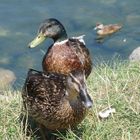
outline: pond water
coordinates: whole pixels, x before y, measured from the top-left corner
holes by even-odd
[[[33,68],[41,70],[41,64],[42,58],[48,47],[52,42],[51,38],[47,40],[35,49],[29,49],[27,46],[30,41],[34,38],[37,32],[39,25],[44,19],[49,18],[56,18],[61,21],[66,29],[69,36],[77,36],[85,34],[85,40],[94,61],[99,60],[107,60],[111,59],[115,55],[119,55],[121,59],[127,59],[131,52],[140,45],[140,0],[124,0],[126,1],[118,0],[88,0],[84,1],[78,0],[39,0],[23,0],[25,1],[17,0],[1,0],[0,5],[0,67],[7,68],[15,72],[18,79],[18,84],[22,83],[25,78],[28,68]],[[95,31],[93,29],[97,22],[101,22],[105,24],[118,23],[124,24],[122,30],[116,33],[109,38],[105,39],[104,42],[99,44],[95,41],[96,35]]]

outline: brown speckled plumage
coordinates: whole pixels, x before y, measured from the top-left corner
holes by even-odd
[[[69,127],[73,127],[80,123],[84,118],[86,115],[88,108],[84,105],[81,99],[84,98],[79,96],[79,92],[74,98],[75,99],[68,97],[72,94],[75,94],[76,92],[73,93],[74,90],[70,88],[69,92],[68,90],[68,86],[67,79],[69,77],[61,74],[51,73],[46,73],[40,72],[33,70],[29,70],[28,75],[26,81],[24,85],[22,97],[23,97],[23,101],[25,108],[28,112],[29,116],[30,116],[35,119],[38,123],[44,126],[48,129],[53,130],[59,130],[68,129]],[[90,103],[90,108],[92,104],[92,101],[90,97],[90,96],[86,93],[86,101],[85,100],[85,98],[83,101],[88,102]],[[80,93],[82,91],[80,90],[86,91],[86,87],[85,86],[82,90],[82,86],[79,86],[80,89],[78,89]],[[80,80],[84,80],[79,76],[75,77]],[[75,83],[76,82],[72,82],[72,87]],[[84,85],[84,81],[80,82]]]

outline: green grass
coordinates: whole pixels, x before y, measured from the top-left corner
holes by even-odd
[[[89,92],[92,97],[94,101],[94,107],[90,110],[88,115],[82,123],[78,125],[77,130],[70,130],[64,135],[59,133],[58,135],[65,140],[140,140],[140,63],[125,63],[115,62],[110,66],[105,63],[98,66],[94,68],[92,73],[89,78],[87,83],[88,85]],[[30,140],[36,138],[30,138],[34,136],[33,131],[30,136],[26,136],[22,128],[22,121],[19,121],[19,117],[21,113],[22,104],[21,93],[18,91],[6,90],[4,94],[8,96],[3,99],[2,100],[0,96],[0,140]],[[98,112],[105,108],[109,107],[111,106],[116,109],[116,113],[112,114],[109,118],[105,119],[100,119],[98,116]],[[26,132],[26,127],[25,130]]]

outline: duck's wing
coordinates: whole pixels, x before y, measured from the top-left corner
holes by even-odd
[[[42,92],[40,90],[42,89],[40,88],[44,89],[43,83],[44,79],[43,73],[39,71],[33,69],[29,69],[28,74],[27,72],[27,77],[23,87],[23,95],[30,97],[31,97],[35,98],[38,94],[38,91]],[[41,87],[43,86],[43,88]]]
[[[42,72],[36,70],[30,69],[28,72],[27,76],[23,89],[23,93],[26,97],[27,96],[32,99],[41,100],[43,102],[47,101],[48,99],[48,102],[52,100],[53,98],[57,98],[59,101],[64,96],[65,92],[65,76],[61,75],[61,74]]]
[[[70,45],[72,49],[75,54],[78,58],[82,66],[85,71],[86,77],[88,77],[91,72],[92,68],[92,62],[89,50],[88,49],[85,44],[84,39],[83,41],[83,36],[80,37],[76,38],[78,39],[74,38],[76,39],[71,38],[73,39],[69,39],[69,47]]]

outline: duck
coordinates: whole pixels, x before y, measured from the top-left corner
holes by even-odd
[[[113,24],[105,25],[101,23],[97,23],[95,28],[93,29],[95,30],[100,29],[97,31],[97,35],[102,36],[102,37],[105,36],[111,35],[116,32],[120,30],[122,27],[122,25],[118,24]]]
[[[85,73],[82,69],[81,71],[74,70],[70,73],[67,75],[57,73],[49,72],[43,72],[32,69],[29,69],[23,88],[22,94],[23,104],[26,112],[28,112],[28,115],[33,118],[38,125],[40,129],[45,128],[48,130],[53,131],[60,131],[76,127],[86,116],[89,110],[92,106],[93,105],[93,101],[88,92],[86,82]],[[41,136],[45,139],[46,136]],[[45,132],[42,133],[46,133],[46,130]]]
[[[84,35],[77,37],[73,37],[69,38],[65,29],[61,22],[56,19],[52,18],[51,18],[44,20],[41,24],[39,28],[37,36],[28,44],[29,49],[30,48],[34,48],[43,42],[48,38],[51,38],[53,41],[52,45],[49,46],[47,51],[43,58],[42,63],[42,65],[43,71],[54,72],[64,74],[66,75],[70,73],[71,71],[76,70],[81,70],[81,69],[85,71],[86,78],[89,76],[92,70],[92,62],[90,54],[88,49],[85,44],[84,39],[83,40]]]

